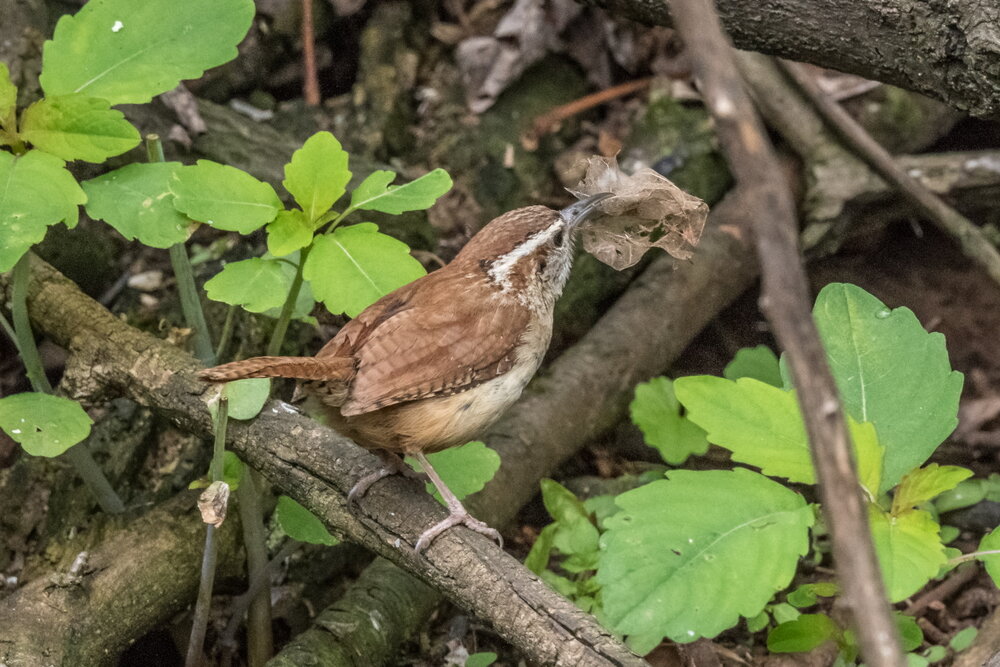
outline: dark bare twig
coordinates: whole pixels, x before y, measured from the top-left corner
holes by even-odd
[[[315,44],[312,0],[302,0],[302,20],[301,24],[303,48],[303,97],[307,106],[318,106],[321,102],[316,65]]]
[[[740,187],[746,190],[747,209],[762,269],[762,292],[761,305],[789,359],[809,438],[825,515],[833,537],[833,552],[846,604],[851,611],[865,663],[876,667],[898,667],[905,664],[870,536],[865,505],[860,493],[849,439],[837,392],[811,313],[806,277],[797,242],[797,227],[794,207],[770,143],[739,77],[731,49],[712,4],[707,0],[670,0],[670,5],[677,29],[686,42],[706,102],[716,122],[718,136],[725,149],[731,169]]]
[[[919,596],[905,609],[904,613],[913,616],[917,616],[932,603],[946,599],[975,579],[979,573],[979,566],[973,562],[958,567],[942,582]]]
[[[778,60],[780,66],[801,91],[812,103],[823,118],[853,151],[878,174],[902,193],[918,210],[943,231],[956,240],[964,254],[981,266],[996,284],[1000,286],[1000,254],[977,226],[925,187],[896,164],[893,156],[868,134],[840,105],[824,92],[799,64]]]

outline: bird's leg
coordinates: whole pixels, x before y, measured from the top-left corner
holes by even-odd
[[[374,450],[373,452],[382,460],[383,466],[377,470],[361,478],[351,489],[348,494],[348,502],[354,502],[364,495],[374,483],[392,474],[399,474],[405,477],[426,481],[426,476],[416,472],[411,468],[397,455],[387,450]]]
[[[449,510],[449,516],[422,533],[415,547],[415,551],[420,554],[440,534],[449,528],[461,524],[492,539],[496,540],[502,548],[503,540],[499,532],[481,521],[471,516],[459,500],[435,471],[424,454],[417,451],[414,456],[440,493]]]

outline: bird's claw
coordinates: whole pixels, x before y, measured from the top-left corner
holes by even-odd
[[[415,551],[418,555],[431,544],[435,538],[449,528],[458,525],[463,525],[470,529],[496,541],[501,548],[503,548],[503,539],[499,532],[482,521],[477,519],[463,509],[458,511],[454,510],[444,519],[422,533],[415,547]]]

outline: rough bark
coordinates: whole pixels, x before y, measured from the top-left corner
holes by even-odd
[[[747,0],[720,0],[717,5],[725,28],[738,47],[853,73],[930,95],[977,116],[1000,118],[1000,4],[976,0],[955,0],[951,2],[928,2],[921,0],[775,0],[755,3]],[[659,0],[582,0],[586,4],[596,4],[615,14],[652,24],[673,25],[666,3]]]

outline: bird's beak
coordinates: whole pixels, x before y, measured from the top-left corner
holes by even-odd
[[[606,199],[614,196],[614,194],[605,192],[595,194],[580,200],[560,211],[560,215],[567,223],[569,227],[573,228],[588,218],[596,211],[599,204]]]

